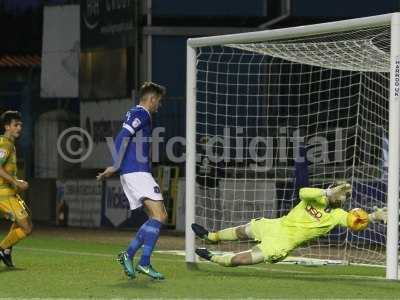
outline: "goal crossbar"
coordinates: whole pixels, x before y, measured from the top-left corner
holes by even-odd
[[[393,13],[356,19],[352,19],[340,21],[294,27],[281,29],[265,30],[246,33],[213,36],[209,37],[191,38],[187,40],[187,45],[194,48],[207,46],[224,45],[232,43],[245,43],[252,42],[254,43],[267,40],[288,39],[288,38],[303,37],[331,32],[338,32],[359,29],[367,26],[374,27],[386,25],[390,24]]]

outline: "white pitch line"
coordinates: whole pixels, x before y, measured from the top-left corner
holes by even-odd
[[[67,255],[84,256],[93,256],[98,257],[115,258],[116,255],[100,253],[92,252],[75,251],[61,250],[45,248],[41,248],[27,247],[22,246],[17,249],[23,250],[41,252],[61,254]],[[302,271],[290,270],[268,269],[260,267],[250,266],[241,266],[241,268],[246,268],[256,270],[277,272],[288,273],[307,274],[311,274],[310,272]],[[153,260],[159,261],[178,262],[183,263],[187,263],[183,260],[178,260],[155,257],[152,257]],[[174,254],[169,251],[155,251],[156,253],[180,256],[181,255]],[[210,262],[206,261],[199,261],[200,264],[206,263],[212,265],[217,266]]]
[[[318,277],[341,278],[364,279],[372,279],[385,280],[385,278],[380,276],[350,275],[349,274],[337,275],[316,273],[304,271],[292,270],[278,269],[257,267],[253,266],[241,266],[240,269],[247,268],[245,269],[258,270],[267,272],[288,273],[300,275],[304,275],[307,277]],[[110,258],[115,258],[116,255],[93,252],[77,251],[61,250],[45,248],[40,248],[20,246],[18,248],[19,250],[51,253],[68,255],[83,256],[90,256]],[[174,262],[187,263],[183,260],[178,260],[155,257],[152,260],[161,261]],[[168,251],[155,251],[160,254],[177,255]],[[221,268],[221,267],[217,265],[207,261],[200,261],[200,263],[205,263]]]

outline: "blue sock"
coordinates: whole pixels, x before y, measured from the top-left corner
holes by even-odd
[[[142,245],[144,242],[145,226],[147,222],[145,222],[139,229],[136,235],[132,240],[127,250],[128,256],[131,260],[133,258],[137,251]]]
[[[162,223],[157,220],[153,219],[149,219],[143,226],[144,226],[144,233],[143,238],[144,242],[143,251],[139,264],[139,265],[144,266],[148,266],[150,263],[150,257],[152,253],[159,236]]]

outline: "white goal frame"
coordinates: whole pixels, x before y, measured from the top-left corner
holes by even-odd
[[[269,40],[288,38],[304,37],[317,34],[332,33],[351,30],[369,26],[391,25],[390,76],[389,129],[388,185],[388,196],[387,200],[388,212],[386,255],[386,279],[398,280],[398,264],[399,188],[400,147],[399,143],[400,131],[400,39],[400,12],[369,17],[311,25],[288,28],[218,36],[191,38],[187,40],[187,82],[186,91],[187,95],[186,124],[186,219],[186,262],[191,263],[196,262],[195,249],[195,237],[190,227],[195,220],[196,152],[196,48],[201,47],[237,43],[260,42],[264,40]]]

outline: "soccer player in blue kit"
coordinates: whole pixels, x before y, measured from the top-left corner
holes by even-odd
[[[159,186],[155,181],[151,173],[151,141],[152,127],[151,114],[157,112],[162,98],[166,91],[164,87],[151,82],[146,82],[141,86],[139,94],[140,100],[139,104],[128,111],[120,131],[115,140],[115,148],[118,158],[114,160],[114,165],[107,168],[97,176],[97,180],[103,180],[119,172],[122,187],[129,202],[131,211],[144,205],[145,211],[149,218],[139,229],[136,235],[131,242],[126,251],[121,252],[118,256],[118,260],[129,278],[135,278],[138,272],[147,275],[154,279],[164,279],[164,275],[155,270],[150,263],[150,258],[159,236],[161,225],[167,221],[167,214]],[[135,268],[133,264],[133,258],[137,251],[143,245],[143,250],[141,258]]]

